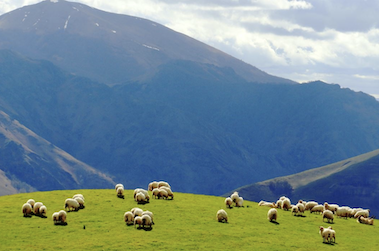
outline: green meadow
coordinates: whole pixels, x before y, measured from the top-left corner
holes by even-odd
[[[358,224],[355,219],[347,219],[335,218],[334,224],[329,224],[323,221],[320,215],[316,215],[306,212],[302,218],[294,216],[289,212],[278,209],[278,218],[277,223],[270,223],[267,219],[268,207],[258,207],[256,202],[244,201],[244,208],[226,209],[223,197],[176,193],[174,200],[150,199],[150,203],[139,205],[133,200],[133,190],[125,190],[125,199],[119,199],[113,189],[106,190],[69,190],[27,193],[0,197],[0,250],[291,250],[379,250],[379,232],[376,220],[373,226]],[[127,226],[123,220],[123,214],[134,207],[139,207],[144,210],[149,210],[153,212],[155,225],[149,230],[139,229],[132,226]],[[64,200],[78,193],[84,194],[85,200],[85,208],[78,211],[68,213],[66,226],[54,225],[51,217],[52,213],[64,209]],[[47,207],[47,218],[42,218],[35,216],[28,218],[22,216],[21,209],[22,205],[30,198],[44,203]],[[319,234],[319,226],[327,227],[331,225],[336,232],[336,244],[324,244]],[[216,219],[216,212],[222,208],[227,211],[229,218],[229,223],[219,223]]]

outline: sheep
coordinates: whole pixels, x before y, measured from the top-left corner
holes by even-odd
[[[133,225],[134,223],[134,216],[132,212],[130,211],[128,211],[124,213],[124,221],[125,221],[127,225]]]
[[[305,207],[303,203],[299,203],[295,206],[298,208],[298,212],[301,214],[303,214],[305,210]]]
[[[291,209],[291,203],[289,198],[284,198],[286,199],[283,199],[282,209],[284,210],[288,210],[287,211]]]
[[[74,199],[70,198],[69,198],[65,200],[64,207],[66,211],[67,208],[67,211],[71,211],[71,209],[75,211],[78,211],[80,207],[79,203]]]
[[[24,203],[26,204],[23,204],[22,208],[22,212],[24,217],[29,217],[31,216],[33,211],[32,206],[28,203]]]
[[[225,204],[228,208],[232,208],[233,202],[231,198],[229,197],[228,196],[225,200]]]
[[[122,187],[118,187],[116,191],[117,197],[124,199],[124,190],[123,185]]]
[[[36,215],[39,215],[40,213],[39,211],[41,206],[43,206],[43,203],[41,202],[36,202],[34,205],[33,209],[33,213]]]
[[[42,205],[39,210],[39,214],[41,217],[45,217],[46,218],[47,211],[47,207],[44,205]]]
[[[311,210],[313,207],[318,205],[318,203],[314,201],[310,201],[306,203],[305,206],[305,210]]]
[[[138,192],[135,197],[135,201],[139,204],[147,202],[145,201],[146,197],[145,196],[142,192]]]
[[[267,206],[272,208],[276,208],[276,204],[273,202],[267,202],[262,200],[262,202],[261,200],[258,204],[258,206]]]
[[[147,214],[143,214],[145,215],[142,215],[142,227],[145,228],[145,226],[148,226],[151,230],[152,226],[152,221],[151,217]]]
[[[229,197],[232,199],[233,203],[237,203],[236,202],[239,197],[239,195],[237,191],[236,191]]]
[[[67,216],[67,215],[66,211],[62,210],[61,209],[58,213],[58,220],[60,224],[67,224],[66,220]]]
[[[135,228],[138,223],[139,227],[140,228],[143,223],[142,218],[141,216],[136,216],[134,219],[134,224]]]
[[[159,199],[159,189],[158,188],[154,188],[152,191],[152,193],[155,199],[158,197]]]
[[[138,216],[142,216],[143,212],[143,210],[139,208],[134,208],[130,211],[133,213],[134,217]]]
[[[153,189],[158,188],[158,182],[156,181],[152,181],[154,182],[149,183],[148,188],[149,191],[153,191]]]
[[[167,198],[170,197],[171,197],[172,200],[174,197],[174,195],[170,187],[162,186],[159,188],[162,189],[166,191],[168,195]]]
[[[152,224],[155,224],[153,219],[154,217],[152,212],[147,210],[145,211],[143,211],[142,216],[145,215],[149,215],[151,219]]]
[[[291,209],[291,213],[295,216],[297,216],[299,212],[299,208],[297,206],[293,206]]]
[[[369,216],[370,210],[368,209],[366,210],[360,210],[355,213],[354,218],[357,218],[362,215],[363,216],[366,218],[370,217]]]
[[[83,203],[85,201],[84,196],[81,194],[76,194],[72,197],[73,199],[80,198],[82,201],[83,199]]]
[[[328,210],[324,210],[322,216],[324,222],[324,218],[326,218],[329,223],[330,221],[333,222],[334,216],[332,211]]]
[[[335,232],[331,227],[325,228],[321,226],[320,225],[319,230],[320,228],[319,233],[323,239],[324,244],[326,242],[331,243],[333,239],[333,242],[335,242]]]
[[[228,216],[225,210],[221,209],[217,211],[216,217],[218,221],[219,222],[223,222],[227,223],[228,221]]]
[[[25,203],[29,203],[31,205],[32,209],[34,208],[35,200],[34,199],[30,199]]]
[[[243,197],[239,197],[236,201],[235,203],[237,204],[234,206],[239,207],[243,207],[243,201],[244,203]]]
[[[362,215],[359,215],[357,219],[357,222],[360,223],[364,224],[373,225],[374,223],[374,219],[370,218],[366,218]]]
[[[283,201],[284,200],[278,200],[275,205],[276,207],[277,208],[282,209]]]
[[[115,187],[116,192],[118,188],[121,187],[124,189],[124,188],[123,184],[116,184]]]
[[[329,210],[333,212],[334,215],[337,210],[339,206],[336,204],[329,204],[326,202],[325,201],[324,206],[325,210]]]
[[[163,186],[171,188],[171,186],[169,185],[170,184],[164,181],[159,181],[158,184],[158,188],[162,187]]]
[[[78,197],[78,196],[74,198],[79,204],[79,209],[84,209],[85,208],[84,203],[84,199],[83,201],[82,197]]]
[[[281,200],[289,199],[289,198],[285,196],[282,196],[278,199]]]
[[[276,222],[277,220],[277,210],[274,208],[270,208],[272,209],[269,209],[267,216],[269,221],[271,222],[274,221]]]
[[[163,198],[169,199],[168,198],[168,192],[166,190],[162,189],[158,189],[158,199]]]
[[[59,212],[54,212],[52,215],[52,219],[54,223],[55,224],[59,224],[60,223],[59,218]]]
[[[143,193],[145,196],[145,198],[147,194],[148,196],[148,191],[144,189],[140,188],[136,188],[134,191],[133,196],[134,200],[136,196],[138,193]]]
[[[310,213],[316,212],[321,213],[324,211],[324,206],[322,205],[317,205],[315,206],[310,209]]]
[[[343,207],[339,207],[336,212],[336,215],[339,217],[345,217],[347,219],[348,216],[349,218],[351,208],[344,206]]]

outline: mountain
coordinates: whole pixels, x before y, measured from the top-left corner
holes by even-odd
[[[0,195],[11,194],[18,192],[30,192],[38,190],[42,191],[55,189],[60,190],[74,187],[79,188],[97,188],[107,186],[114,184],[113,180],[89,166],[77,160],[65,152],[40,137],[3,112],[0,112],[0,180],[2,181],[0,187]]]
[[[302,84],[272,76],[195,40],[147,20],[104,12],[77,3],[45,1],[35,5],[27,6],[0,16],[0,52],[0,110],[45,141],[50,143],[86,165],[131,189],[142,186],[154,180],[167,180],[175,191],[220,195],[237,187],[272,178],[291,174],[332,163],[374,150],[379,148],[379,104],[373,97],[319,81]],[[3,180],[11,179],[10,174],[4,170]],[[12,169],[17,170],[21,167],[12,162]],[[32,178],[38,181],[41,177],[36,175]],[[46,186],[54,189],[55,183]]]
[[[79,3],[63,1],[51,1],[47,0],[34,5],[26,6],[0,16],[0,49],[11,49],[33,58],[48,60],[69,72],[112,85],[127,82],[132,80],[149,78],[156,71],[158,67],[172,60],[188,60],[201,63],[211,64],[221,67],[230,67],[247,80],[256,82],[295,83],[292,81],[272,76],[246,63],[216,49],[180,33],[174,31],[158,23],[136,17],[105,12]]]
[[[292,175],[276,178],[249,185],[236,189],[245,199],[256,201],[264,200],[269,201],[276,201],[279,197],[283,195],[287,196],[295,201],[302,199],[307,201],[314,200],[320,203],[328,202],[353,207],[369,208],[374,216],[379,216],[379,206],[376,202],[377,196],[379,192],[378,182],[379,178],[379,149],[367,153],[341,161],[321,167],[312,169]]]

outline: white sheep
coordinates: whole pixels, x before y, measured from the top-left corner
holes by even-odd
[[[283,201],[282,208],[283,210],[287,210],[287,211],[291,209],[291,203],[289,198],[284,198]]]
[[[243,197],[239,197],[236,201],[235,203],[237,204],[234,206],[239,207],[243,207],[243,201],[244,203]]]
[[[85,199],[83,195],[81,194],[75,194],[72,198],[74,199],[79,198],[84,201],[85,201]]]
[[[297,216],[299,212],[299,208],[297,206],[293,206],[291,209],[291,213],[295,216]]]
[[[78,211],[80,207],[79,203],[74,199],[70,198],[69,198],[65,200],[64,206],[65,210],[72,211],[70,210]]]
[[[324,222],[325,217],[326,218],[328,222],[333,222],[334,216],[332,211],[328,210],[324,210],[322,216]]]
[[[141,192],[138,192],[135,197],[135,201],[140,204],[143,203],[147,202],[146,201],[145,199],[146,199],[145,195]]]
[[[155,199],[158,197],[159,199],[158,195],[159,197],[159,189],[158,188],[154,188],[152,191],[152,193]]]
[[[138,216],[142,216],[143,212],[143,210],[139,208],[135,208],[131,209],[132,214],[133,212],[134,217]]]
[[[301,214],[303,214],[305,210],[305,205],[303,203],[299,203],[296,205],[298,209],[298,213]]]
[[[60,223],[59,218],[59,212],[54,212],[52,215],[52,219],[54,223],[55,224],[59,224]]]
[[[44,205],[42,205],[39,210],[39,215],[43,217],[46,217],[47,211],[47,207]]]
[[[171,186],[169,185],[170,184],[164,181],[159,181],[158,184],[158,188],[162,187],[163,186],[171,188]]]
[[[34,199],[30,199],[25,203],[29,203],[31,205],[32,209],[33,209],[35,202],[35,200]]]
[[[318,205],[318,203],[314,201],[310,201],[306,203],[305,206],[305,210],[311,210],[313,207]]]
[[[154,222],[154,216],[152,212],[147,210],[145,211],[143,211],[142,216],[145,215],[149,215],[151,219],[152,224],[156,224]]]
[[[310,209],[310,213],[316,212],[321,213],[324,211],[324,206],[322,205],[317,205],[315,206]]]
[[[334,215],[337,210],[339,206],[336,204],[329,204],[326,202],[325,201],[324,206],[325,210],[329,210],[333,212]]]
[[[270,208],[272,209],[269,209],[267,216],[269,221],[271,222],[274,221],[276,222],[277,220],[277,214],[278,214],[276,209],[274,208]]]
[[[331,227],[325,228],[321,226],[319,228],[319,233],[323,239],[324,244],[326,242],[331,243],[333,239],[334,243],[335,241],[335,232]]]
[[[237,199],[238,201],[239,195],[237,191],[236,191],[229,197],[232,199],[233,203],[236,203]]]
[[[278,199],[281,200],[289,199],[289,198],[285,196],[282,196]]]
[[[82,197],[77,197],[79,196],[73,198],[79,203],[79,209],[84,209],[85,208],[84,203],[84,201]]]
[[[164,200],[164,198],[168,199],[168,192],[164,189],[159,188],[158,191],[158,199],[163,198]]]
[[[336,234],[335,229],[334,231],[330,225],[328,228],[330,232],[330,233],[329,237],[331,242],[333,241],[335,244]]]
[[[43,206],[43,203],[41,202],[36,202],[34,205],[33,209],[33,213],[36,215],[40,215],[40,212],[39,211],[41,206]]]
[[[127,225],[133,225],[134,223],[134,216],[132,212],[130,211],[128,211],[124,213],[124,221],[125,221]]]
[[[166,190],[167,194],[167,198],[170,197],[171,197],[172,200],[174,197],[174,195],[170,187],[165,186],[161,186],[160,189]]]
[[[123,186],[121,187],[122,186],[118,187],[116,191],[117,197],[124,199],[124,190]]]
[[[216,218],[219,222],[223,222],[227,223],[228,221],[228,216],[225,210],[221,209],[217,211]]]
[[[58,213],[58,220],[60,224],[67,224],[66,219],[67,219],[67,215],[66,211],[62,210],[61,209]]]
[[[284,201],[279,199],[276,203],[276,205],[275,203],[276,208],[282,209],[283,202]]]
[[[343,207],[339,207],[336,212],[336,215],[339,217],[344,217],[346,218],[350,216],[350,212],[351,208],[346,206],[341,206]]]
[[[351,210],[350,208],[349,215],[350,219],[352,216],[353,218],[356,213],[357,212],[361,210],[363,210],[363,208],[352,208]]]
[[[228,208],[232,208],[233,202],[231,198],[229,197],[228,196],[225,200],[225,204]]]
[[[151,217],[147,214],[143,214],[142,217],[142,227],[145,228],[145,226],[148,226],[151,230],[152,226],[152,221]]]
[[[360,223],[364,224],[373,225],[374,223],[374,219],[370,218],[366,218],[362,215],[359,215],[357,219],[357,222]]]
[[[275,206],[277,205],[273,202],[267,202],[262,200],[262,202],[261,200],[258,204],[258,206],[267,206],[273,208],[277,207]]]
[[[116,184],[115,187],[116,192],[118,188],[121,187],[124,189],[124,188],[123,184]]]
[[[154,182],[149,183],[148,188],[149,191],[153,191],[153,189],[158,188],[158,182],[156,181],[152,181]]]
[[[140,228],[143,223],[142,218],[141,216],[136,216],[134,219],[134,224],[135,228],[138,223],[139,227]]]
[[[358,218],[360,216],[365,216],[363,217],[368,218],[370,213],[370,210],[368,209],[366,210],[360,210],[355,213],[354,218]]]
[[[24,203],[26,204],[23,204],[22,208],[22,212],[24,217],[28,217],[32,215],[33,210],[31,205],[28,203]]]

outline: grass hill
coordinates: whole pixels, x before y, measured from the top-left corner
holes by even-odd
[[[253,201],[259,201],[263,199],[271,201],[276,201],[280,196],[284,195],[297,200],[301,199],[306,200],[315,200],[321,203],[326,201],[343,205],[354,207],[370,208],[372,214],[379,216],[379,207],[376,202],[379,191],[378,183],[379,177],[379,149],[361,155],[321,167],[312,169],[292,175],[280,177],[249,185],[236,189],[243,197]]]
[[[377,221],[371,226],[357,223],[355,219],[342,219],[336,218],[334,224],[323,223],[320,215],[312,215],[307,211],[303,217],[292,216],[290,212],[279,210],[278,224],[270,223],[267,219],[268,207],[258,207],[256,202],[245,201],[245,208],[226,209],[223,197],[175,193],[175,200],[161,200],[151,199],[150,203],[143,205],[138,205],[133,199],[133,190],[125,191],[125,200],[117,198],[113,189],[103,190],[66,190],[43,192],[38,192],[0,196],[0,243],[2,250],[138,250],[144,249],[171,250],[230,250],[234,249],[243,250],[315,250],[319,249],[328,250],[377,250],[379,245]],[[123,213],[134,207],[139,207],[153,212],[155,224],[150,232],[127,225],[123,222]],[[85,198],[86,208],[76,212],[68,212],[67,226],[55,226],[51,218],[51,213],[63,209],[64,200],[77,193],[82,193]],[[42,218],[35,216],[28,218],[22,217],[21,206],[30,198],[43,202],[47,206],[48,218]],[[320,225],[325,226],[332,225],[336,232],[336,245],[322,244],[322,239],[317,232]],[[216,213],[221,207],[228,211],[229,223],[225,224],[217,222],[215,218]]]

